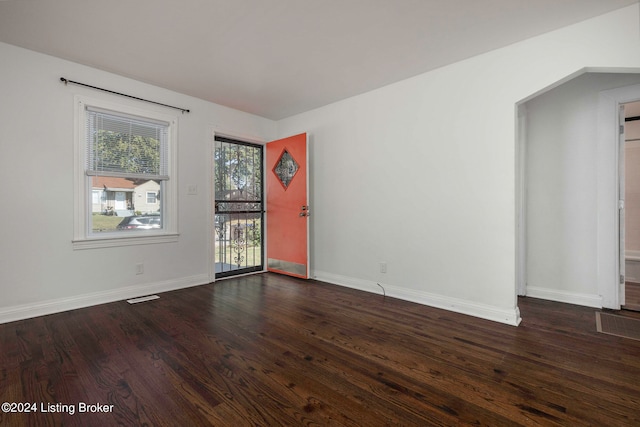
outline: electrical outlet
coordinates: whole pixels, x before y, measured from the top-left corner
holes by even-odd
[[[139,263],[137,264],[136,265],[136,275],[140,275],[144,273],[144,265],[143,263]]]
[[[187,194],[190,195],[197,195],[198,189],[197,190],[197,185],[188,185],[187,188]]]
[[[379,266],[380,268],[380,273],[387,273],[387,263],[385,262],[380,262]]]

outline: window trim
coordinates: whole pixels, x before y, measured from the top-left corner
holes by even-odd
[[[178,241],[178,200],[177,169],[177,150],[178,116],[165,113],[155,109],[142,109],[133,104],[123,104],[99,99],[76,95],[74,99],[74,189],[74,236],[72,242],[74,249],[86,249],[147,244],[169,243]],[[170,178],[164,182],[162,210],[163,229],[120,232],[104,232],[96,235],[89,229],[91,222],[89,217],[92,213],[90,180],[86,172],[86,115],[87,107],[97,108],[156,121],[160,120],[169,123],[168,136],[168,165]]]

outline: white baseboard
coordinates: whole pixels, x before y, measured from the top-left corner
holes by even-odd
[[[472,301],[459,299],[425,292],[406,289],[384,283],[380,283],[384,288],[386,296],[421,304],[493,321],[515,326],[519,324],[521,320],[518,308],[508,309],[482,304],[476,303]],[[337,275],[320,271],[314,271],[313,275],[316,280],[382,295],[383,292],[380,286],[376,282]]]
[[[625,251],[625,260],[628,261],[636,262],[640,262],[640,251],[634,251],[629,250]]]
[[[586,294],[566,291],[532,286],[526,286],[526,296],[536,298],[559,302],[572,304],[596,308],[602,308],[602,299],[600,295],[594,294]]]
[[[210,282],[208,275],[199,275],[149,284],[139,285],[118,289],[87,294],[76,296],[45,301],[4,308],[0,308],[0,324],[51,314],[117,301],[133,298],[195,286],[206,284]]]

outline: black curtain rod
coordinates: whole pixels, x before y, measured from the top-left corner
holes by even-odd
[[[631,116],[633,117],[629,117],[625,118],[625,122],[632,121],[636,121],[640,120],[640,116]]]
[[[61,77],[60,80],[62,82],[66,85],[69,84],[73,84],[86,87],[97,90],[126,97],[137,100],[162,106],[179,110],[183,113],[189,113],[191,110],[183,108],[169,105],[153,101],[114,91],[86,84],[74,81]]]

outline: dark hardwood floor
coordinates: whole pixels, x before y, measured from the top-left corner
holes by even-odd
[[[640,342],[596,333],[594,309],[525,298],[518,303],[524,320],[518,328],[345,288],[269,274],[259,274],[163,294],[158,300],[133,305],[119,302],[0,325],[0,402],[36,403],[35,413],[0,412],[1,426],[109,426],[113,425],[202,426],[375,426],[482,425],[486,426],[547,425],[640,426]],[[108,412],[90,413],[81,404],[98,404]]]
[[[625,303],[624,308],[629,310],[640,311],[640,283],[626,282],[625,285]]]

